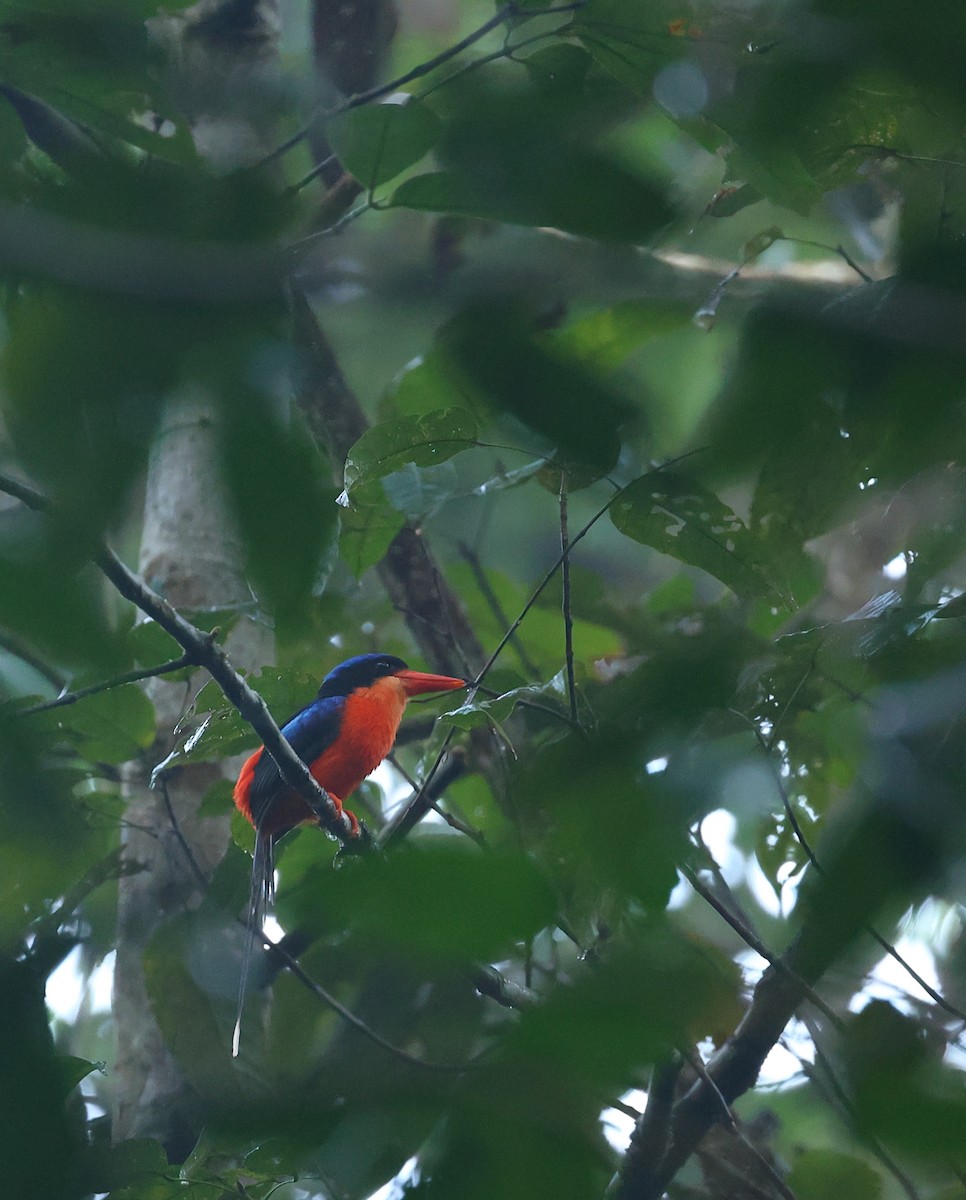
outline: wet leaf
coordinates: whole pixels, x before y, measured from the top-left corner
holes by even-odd
[[[346,492],[351,504],[356,490],[369,483],[384,478],[408,464],[424,467],[435,465],[476,444],[478,428],[475,418],[465,409],[451,408],[379,423],[371,428],[352,447],[346,460],[344,476]]]

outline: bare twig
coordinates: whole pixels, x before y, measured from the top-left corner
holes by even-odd
[[[470,838],[479,848],[485,850],[489,849],[488,843],[483,832],[473,827],[453,814],[442,808],[438,802],[434,802],[432,809],[448,826]]]
[[[696,892],[723,918],[746,944],[768,962],[773,969],[784,975],[789,975],[790,969],[784,961],[784,956],[776,956],[766,947],[762,941],[705,886],[695,872],[684,863],[680,869]],[[808,982],[792,972],[791,980],[800,990],[802,998],[807,1000],[828,1019],[835,1028],[842,1030],[842,1022],[838,1015],[813,991]]]
[[[696,849],[702,854],[721,894],[726,900],[732,911],[744,927],[757,935],[754,924],[725,878],[720,866],[704,840],[699,823],[691,831],[692,839]]]
[[[708,1073],[705,1064],[697,1052],[687,1053],[687,1061],[698,1076],[704,1081],[711,1092],[717,1098],[727,1125],[731,1132],[745,1147],[763,1169],[779,1193],[787,1200],[797,1200],[796,1196],[788,1186],[773,1164],[754,1144],[744,1132],[730,1105]]]
[[[618,1098],[608,1101],[608,1107],[612,1108],[635,1121],[642,1117],[642,1112]],[[648,1089],[648,1097],[650,1100],[651,1088]]]
[[[448,826],[470,838],[482,849],[489,849],[484,834],[456,816],[442,808],[437,798],[432,804],[431,808]],[[439,774],[434,782],[434,790],[438,789],[440,793],[466,770],[466,756],[461,747],[455,747],[451,754],[447,770]],[[387,759],[415,792],[419,789],[419,785],[392,753]]]
[[[576,545],[607,512],[625,489],[618,489],[578,532],[569,543],[566,552],[559,555],[539,583],[488,659],[470,687],[471,692],[480,684],[495,663],[560,567]]]
[[[170,799],[166,780],[163,774],[159,774],[155,785],[160,792],[172,831],[184,854],[185,858],[203,893],[209,889],[209,882],[205,874],[201,869],[190,845],[184,835]]]
[[[90,696],[127,684],[166,674],[195,665],[194,659],[187,653],[178,658],[151,668],[143,668],[130,671],[93,685],[60,695],[55,699],[18,710],[17,716],[30,716],[73,704]]]
[[[279,944],[265,941],[264,946],[272,956],[280,958],[288,970],[306,987],[347,1024],[391,1054],[410,1065],[435,1072],[461,1073],[478,1065],[485,1052],[463,1063],[455,1064],[434,1062],[411,1055],[385,1038],[344,1005],[326,989],[309,975],[297,960],[286,952]]]
[[[571,719],[576,725],[578,718],[576,694],[573,642],[573,625],[570,588],[570,548],[568,522],[568,497],[566,472],[561,469],[560,476],[559,499],[559,511],[561,558],[562,605],[564,628],[566,675]]]
[[[507,628],[509,620],[498,597],[491,584],[477,552],[464,541],[459,541],[458,548],[460,555],[469,567],[477,587],[501,628]],[[510,642],[528,676],[535,679],[538,675],[538,669],[529,656],[520,638],[515,634]]]
[[[859,275],[863,282],[868,283],[873,282],[873,278],[859,266],[841,244],[833,246],[827,243],[793,236],[783,235],[775,241],[786,241],[790,243],[821,249],[840,256],[847,265]]]

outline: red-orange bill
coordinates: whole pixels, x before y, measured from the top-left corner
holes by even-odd
[[[396,676],[403,684],[407,697],[425,693],[449,691],[458,689],[466,686],[466,681],[458,678],[419,672],[408,669],[404,669],[396,672]]]

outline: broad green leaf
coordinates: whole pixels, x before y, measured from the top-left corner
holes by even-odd
[[[436,466],[419,468],[410,462],[381,481],[383,490],[391,506],[411,519],[420,519],[433,512],[458,494],[458,473],[452,461]]]
[[[618,458],[623,435],[633,430],[637,414],[628,399],[580,361],[559,350],[536,330],[533,315],[520,304],[488,300],[471,305],[444,326],[437,335],[437,345],[449,358],[453,374],[478,403],[496,414],[513,416],[550,445],[558,465],[567,466],[572,490],[589,484],[611,469]],[[496,345],[501,347],[500,355],[492,352]]]
[[[749,183],[758,192],[776,204],[804,215],[821,199],[823,190],[821,183],[790,147],[753,140],[753,134],[744,139],[739,139],[738,146],[728,157],[728,177]]]
[[[65,1096],[84,1079],[93,1072],[103,1069],[103,1064],[95,1063],[76,1056],[61,1056],[56,1060],[61,1070]]]
[[[107,621],[97,579],[92,570],[86,570],[67,552],[60,534],[35,514],[8,512],[5,533],[0,534],[0,626],[12,630],[51,661],[64,663],[81,670],[99,670],[108,675],[127,667],[114,631]]]
[[[740,596],[771,596],[780,592],[780,581],[769,578],[760,540],[751,533],[740,518],[712,492],[683,476],[668,472],[653,472],[640,477],[622,491],[610,508],[610,517],[616,528],[629,537],[706,571],[724,583]]]
[[[80,1162],[86,1187],[91,1191],[123,1196],[128,1200],[168,1200],[172,1195],[172,1183],[165,1183],[163,1178],[168,1172],[168,1159],[159,1141],[148,1138],[127,1139],[114,1145],[99,1143],[90,1146]]]
[[[339,544],[339,554],[351,572],[358,578],[366,570],[381,561],[393,540],[405,523],[405,516],[385,500],[379,483],[356,489],[353,499],[363,498],[363,502],[341,509]]]
[[[68,174],[82,178],[97,174],[105,165],[104,148],[85,127],[65,116],[37,97],[6,84],[0,84],[0,94],[13,106],[31,142],[46,154]]]
[[[440,715],[438,719],[441,724],[454,726],[459,729],[468,730],[502,724],[508,718],[519,703],[531,700],[552,705],[555,699],[558,703],[563,695],[563,676],[559,676],[546,685],[518,687],[492,699],[477,700]]]
[[[592,314],[568,325],[550,338],[554,347],[587,368],[605,372],[615,369],[648,340],[687,326],[691,319],[691,306],[651,300],[629,300]]]
[[[142,687],[137,684],[125,684],[85,698],[70,706],[52,711],[48,718],[69,737],[76,749],[91,760],[122,764],[134,758],[153,743],[156,726],[154,708]]]
[[[142,955],[146,991],[156,1020],[167,1045],[184,1072],[201,1094],[210,1097],[231,1095],[237,1087],[229,1051],[230,1038],[227,1018],[237,984],[232,977],[237,967],[231,947],[204,908],[192,914],[170,919],[157,930]]]
[[[627,100],[605,89],[586,87],[579,75],[560,78],[553,87],[494,69],[463,75],[448,92],[449,113],[436,153],[441,170],[406,180],[393,194],[389,204],[532,226],[551,226],[577,235],[621,242],[642,242],[671,219],[672,209],[660,186],[602,149],[604,135],[627,109]]]
[[[472,405],[472,396],[466,393],[445,354],[435,345],[428,353],[419,356],[407,364],[394,379],[382,404],[384,416],[415,416],[455,406]]]
[[[473,415],[464,409],[450,408],[421,415],[383,422],[371,428],[353,445],[346,460],[344,477],[346,493],[351,503],[358,488],[389,475],[410,463],[423,467],[435,465],[476,444],[478,425]]]
[[[586,50],[572,43],[561,42],[538,49],[524,60],[524,65],[531,79],[547,87],[570,87],[583,82],[591,65],[591,57]]]
[[[621,242],[643,242],[671,218],[671,210],[658,190],[601,154],[570,155],[538,166],[527,162],[525,150],[511,162],[504,164],[503,188],[491,191],[454,169],[415,176],[399,186],[390,197],[390,206],[475,217],[527,226],[551,226],[577,235]]]
[[[661,919],[642,920],[629,921],[627,944],[597,961],[594,971],[584,973],[570,985],[559,986],[545,1004],[527,1011],[508,1039],[511,1053],[523,1053],[531,1068],[556,1063],[564,1078],[573,1085],[578,1096],[589,1086],[620,1090],[642,1064],[656,1060],[671,1046],[701,1039],[739,1013],[740,974],[732,963],[718,951],[686,936]],[[605,1039],[593,1036],[592,1030],[603,1024],[622,1029],[618,1037]],[[662,973],[662,986],[656,989],[643,983],[656,969]]]
[[[198,807],[197,814],[200,818],[209,817],[221,817],[233,811],[233,800],[232,796],[233,784],[230,779],[219,779],[208,789]]]
[[[862,1160],[833,1150],[812,1149],[802,1152],[794,1162],[787,1184],[798,1200],[836,1200],[847,1196],[851,1200],[878,1200],[883,1191],[883,1180],[879,1173]]]
[[[222,436],[222,466],[243,538],[248,570],[260,600],[276,620],[277,628],[289,634],[304,624],[312,592],[321,572],[324,553],[336,535],[337,507],[323,459],[301,422],[290,413],[282,420],[272,397],[237,380],[230,396],[226,396]],[[263,336],[259,330],[251,330],[253,338]]]
[[[478,849],[447,837],[432,837],[405,844],[385,859],[373,857],[354,863],[352,871],[322,871],[311,894],[300,899],[300,918],[312,924],[329,920],[324,913],[345,913],[345,930],[375,948],[457,962],[491,961],[553,920],[555,908],[553,892],[547,877],[530,859],[504,850],[484,855]]]
[[[128,632],[126,639],[126,646],[139,667],[154,667],[182,656],[183,648],[166,631],[151,618],[145,618],[138,621]],[[182,678],[177,675],[165,678]],[[193,668],[185,668],[189,671]]]
[[[40,283],[30,287],[8,313],[10,324],[2,358],[3,406],[10,434],[21,460],[55,503],[58,522],[64,526],[65,553],[81,552],[115,517],[144,462],[164,391],[172,385],[175,365],[184,349],[178,338],[180,318],[160,313],[152,303],[100,293],[85,293]]]
[[[441,122],[432,109],[422,102],[410,98],[404,103],[385,103],[356,108],[328,123],[326,129],[334,151],[349,172],[366,188],[372,188],[388,181],[419,160],[433,147],[441,132]]]
[[[685,14],[681,5],[668,0],[642,5],[632,0],[596,0],[576,12],[573,24],[574,31],[598,63],[632,91],[651,100],[654,77],[663,66],[687,55],[691,49],[687,38],[672,35],[668,25]]]

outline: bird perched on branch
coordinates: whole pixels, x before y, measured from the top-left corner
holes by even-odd
[[[411,670],[401,658],[383,654],[368,654],[347,659],[325,677],[315,699],[282,726],[281,732],[341,812],[343,802],[382,761],[391,750],[407,701],[414,695],[454,690],[465,686],[465,680]],[[237,1057],[242,1007],[255,936],[262,926],[266,910],[273,897],[275,841],[297,825],[317,819],[304,798],[286,783],[272,758],[262,746],[244,763],[234,788],[234,802],[256,831],[247,937],[232,1050]],[[360,829],[354,814],[345,810],[355,836]]]

